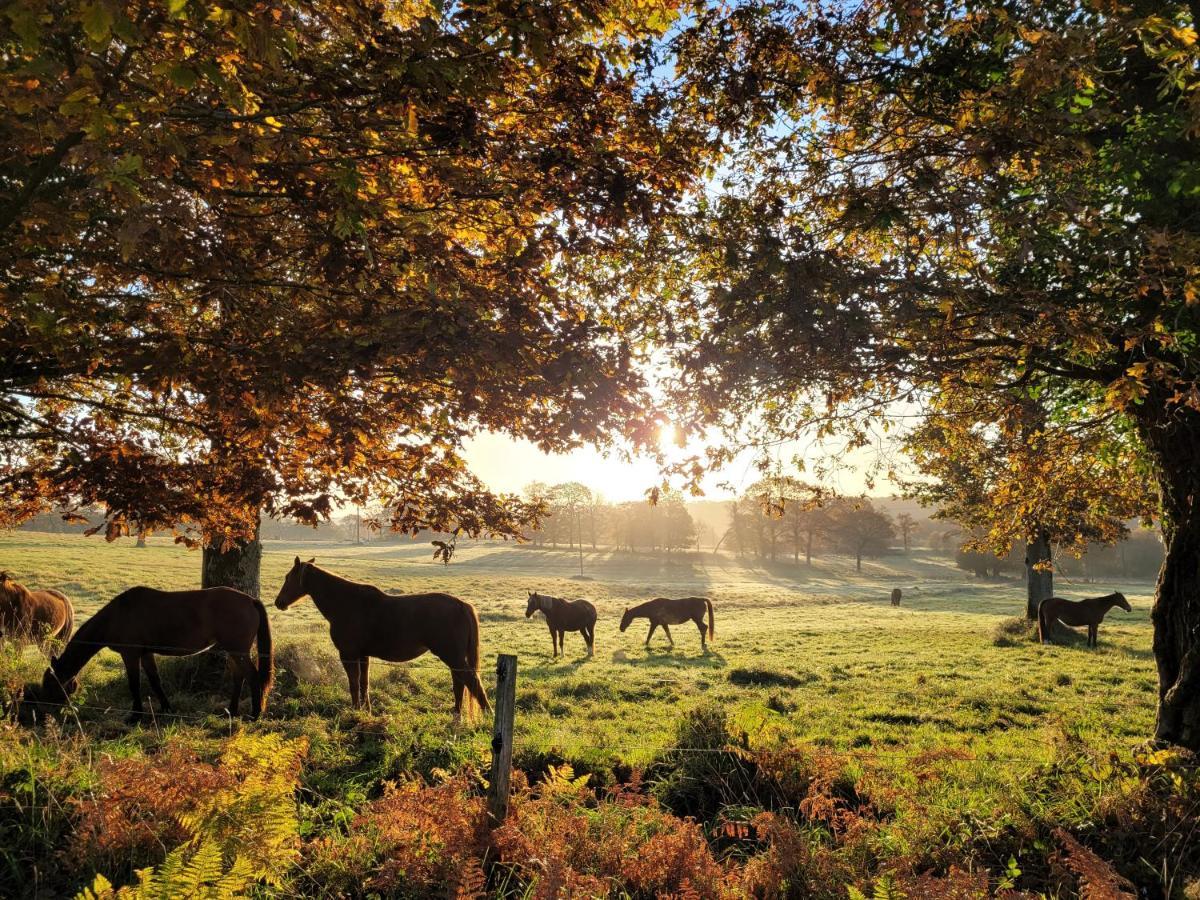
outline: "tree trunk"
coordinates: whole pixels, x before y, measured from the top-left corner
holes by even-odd
[[[812,562],[813,532],[808,532],[805,551],[806,555],[806,565],[811,566]]]
[[[1027,606],[1026,615],[1028,619],[1037,621],[1040,603],[1053,595],[1053,574],[1051,568],[1037,569],[1038,564],[1048,564],[1052,561],[1049,536],[1045,531],[1040,531],[1028,540],[1025,562],[1027,574]]]
[[[255,536],[251,541],[237,544],[224,552],[220,547],[204,546],[203,551],[201,584],[203,588],[222,586],[235,588],[256,598],[260,596],[260,568],[262,553],[262,546],[256,526]]]
[[[1154,628],[1153,648],[1159,677],[1159,703],[1154,738],[1200,752],[1200,574],[1200,517],[1197,508],[1200,492],[1200,413],[1164,404],[1160,407],[1169,411],[1160,421],[1138,424],[1154,460],[1160,487],[1165,558],[1158,578],[1155,601],[1151,616]]]

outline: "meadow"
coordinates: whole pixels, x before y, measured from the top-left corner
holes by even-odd
[[[308,599],[283,613],[270,606],[278,679],[265,720],[247,725],[219,715],[226,684],[219,660],[163,660],[159,665],[177,714],[127,726],[128,695],[120,659],[106,651],[85,670],[75,710],[32,728],[11,721],[0,730],[0,894],[51,897],[81,889],[99,869],[120,885],[140,866],[164,866],[175,846],[146,817],[173,815],[186,826],[173,840],[199,849],[195,812],[151,811],[108,782],[135,777],[119,765],[210,765],[237,739],[298,748],[283,862],[251,881],[262,896],[416,896],[439,891],[520,896],[806,895],[888,890],[933,896],[934,878],[952,897],[1022,891],[1069,897],[1107,879],[1127,879],[1147,896],[1183,894],[1198,869],[1191,835],[1200,788],[1188,759],[1145,750],[1157,695],[1149,616],[1153,584],[1058,584],[1058,594],[1077,598],[1122,590],[1134,613],[1112,612],[1093,651],[1076,635],[1044,647],[1015,616],[1024,608],[1021,581],[979,581],[925,550],[864,562],[862,573],[841,557],[764,566],[728,555],[636,556],[605,551],[584,554],[584,578],[575,553],[494,543],[465,544],[446,567],[422,544],[267,544],[261,590],[269,605],[296,554],[344,576],[403,592],[446,590],[472,602],[480,613],[483,679],[490,692],[496,653],[518,655],[515,822],[500,840],[469,826],[457,840],[478,849],[468,884],[450,838],[430,839],[452,817],[445,813],[406,834],[424,849],[398,872],[386,866],[413,850],[377,820],[409,797],[408,816],[450,800],[477,815],[480,778],[490,759],[490,719],[451,723],[450,675],[430,656],[402,665],[372,663],[373,713],[350,710],[346,682],[321,617]],[[0,539],[0,565],[25,584],[60,588],[75,600],[80,621],[127,585],[183,588],[197,581],[199,556],[162,539],[142,548],[75,537],[13,532]],[[599,830],[630,798],[704,837],[693,873],[674,856],[657,882],[563,849],[557,870],[545,843],[525,848],[530,832],[570,808]],[[646,649],[644,619],[619,633],[620,611],[644,598],[709,595],[716,606],[716,638],[704,653],[693,625],[675,626],[673,650],[660,631]],[[567,634],[565,656],[554,661],[544,620],[524,617],[526,591],[592,599],[599,611],[595,657],[588,658],[580,635]],[[121,853],[87,833],[93,806],[114,795],[104,827],[131,832]],[[37,677],[46,662],[31,648],[4,661],[10,690]],[[660,823],[607,836],[635,859],[647,858],[641,842],[674,829]],[[353,843],[365,830],[373,835],[373,855]],[[893,586],[905,592],[900,608],[887,603]]]

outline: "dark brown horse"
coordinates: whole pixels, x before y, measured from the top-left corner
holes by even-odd
[[[172,709],[161,685],[154,656],[189,656],[215,647],[228,653],[234,668],[234,684],[228,711],[236,716],[244,683],[249,682],[252,714],[256,719],[264,709],[273,678],[272,642],[268,617],[263,604],[251,596],[230,588],[167,592],[145,587],[136,587],[119,594],[82,625],[60,655],[52,659],[36,698],[49,703],[63,703],[78,687],[77,673],[99,652],[107,647],[118,653],[124,660],[133,706],[133,720],[143,713],[140,670],[144,670],[150,686],[165,713]],[[250,649],[257,640],[258,668],[251,659]]]
[[[368,658],[373,657],[392,662],[408,661],[430,651],[451,670],[457,719],[461,714],[464,690],[486,711],[490,706],[479,676],[479,621],[472,605],[446,593],[391,595],[374,586],[344,579],[296,557],[276,600],[276,607],[286,609],[304,596],[309,596],[329,623],[331,637],[347,673],[353,707],[370,709]]]
[[[526,617],[530,617],[539,610],[544,613],[550,632],[555,659],[563,646],[564,635],[566,631],[577,631],[582,634],[587,645],[589,657],[594,654],[594,633],[597,614],[595,606],[585,599],[570,601],[533,592],[528,594]]]
[[[1051,624],[1056,620],[1068,626],[1087,626],[1088,632],[1087,645],[1094,648],[1097,644],[1098,626],[1112,607],[1117,606],[1128,612],[1132,612],[1132,608],[1122,593],[1116,592],[1105,596],[1075,601],[1057,597],[1049,597],[1041,603],[1038,610],[1038,622],[1039,640],[1045,644],[1050,638]]]
[[[661,626],[672,646],[675,646],[668,627],[671,624],[681,624],[689,620],[693,621],[699,629],[703,649],[707,647],[704,618],[706,610],[708,616],[707,637],[712,638],[715,633],[715,623],[711,599],[700,597],[673,598],[657,598],[625,610],[620,625],[620,632],[625,632],[635,618],[647,618],[650,622],[650,627],[645,643],[647,647],[656,628]]]
[[[47,640],[54,639],[64,642],[70,639],[74,625],[74,611],[70,600],[61,592],[51,589],[31,591],[10,578],[7,572],[0,572],[0,638],[21,643],[34,642],[44,645]]]
[[[892,606],[896,607],[900,606],[902,597],[902,592],[900,588],[894,588],[891,593],[890,601]]]

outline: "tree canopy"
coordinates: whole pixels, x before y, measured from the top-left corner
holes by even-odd
[[[622,436],[649,443],[655,420],[638,364],[643,347],[625,327],[612,291],[593,276],[602,257],[621,253],[656,224],[696,176],[711,139],[667,114],[640,69],[674,14],[668,6],[615,3],[380,3],[94,0],[82,4],[15,0],[0,15],[0,408],[1,521],[20,520],[50,502],[102,505],[108,535],[178,526],[212,544],[249,538],[260,511],[316,522],[339,500],[386,499],[396,528],[514,533],[537,512],[535,506],[490,494],[466,471],[460,451],[466,435],[483,428],[526,436],[548,451]]]
[[[1200,365],[1195,351],[1200,312],[1196,259],[1200,257],[1200,90],[1196,3],[906,3],[873,0],[855,5],[748,2],[708,9],[680,43],[681,71],[691,87],[685,102],[714,112],[740,143],[721,188],[679,222],[679,246],[689,248],[693,283],[677,287],[692,311],[677,358],[683,371],[675,394],[695,420],[785,437],[812,425],[865,444],[876,430],[900,426],[911,410],[989,400],[1011,391],[1037,396],[1086,457],[1072,463],[1087,470],[1120,433],[1129,453],[1146,462],[1158,494],[1168,549],[1154,616],[1161,688],[1158,737],[1200,747],[1200,665],[1194,634],[1200,619],[1200,528],[1191,499],[1200,495]],[[1032,482],[1044,475],[1033,454],[1020,454],[1012,478]]]

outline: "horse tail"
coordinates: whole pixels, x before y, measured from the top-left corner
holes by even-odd
[[[479,676],[479,657],[480,653],[479,636],[480,627],[478,615],[473,605],[464,601],[460,601],[467,617],[466,628],[467,632],[466,651],[466,660],[469,671],[464,673],[468,692],[484,712],[491,708],[486,693]]]
[[[274,671],[272,638],[267,611],[262,603],[256,600],[255,604],[259,617],[256,640],[257,644],[258,664],[257,668],[260,692],[260,713],[265,711],[267,703],[267,698],[273,684]]]
[[[66,613],[64,625],[60,631],[58,637],[64,645],[69,641],[74,631],[74,608],[69,598],[60,593],[62,599],[65,607]]]
[[[1038,607],[1038,632],[1039,642],[1043,644],[1046,643],[1049,636],[1049,623],[1047,620],[1047,607],[1048,599],[1042,601]]]
[[[715,635],[715,621],[712,600],[706,597],[705,601],[707,608],[709,623],[709,639],[713,639]]]

